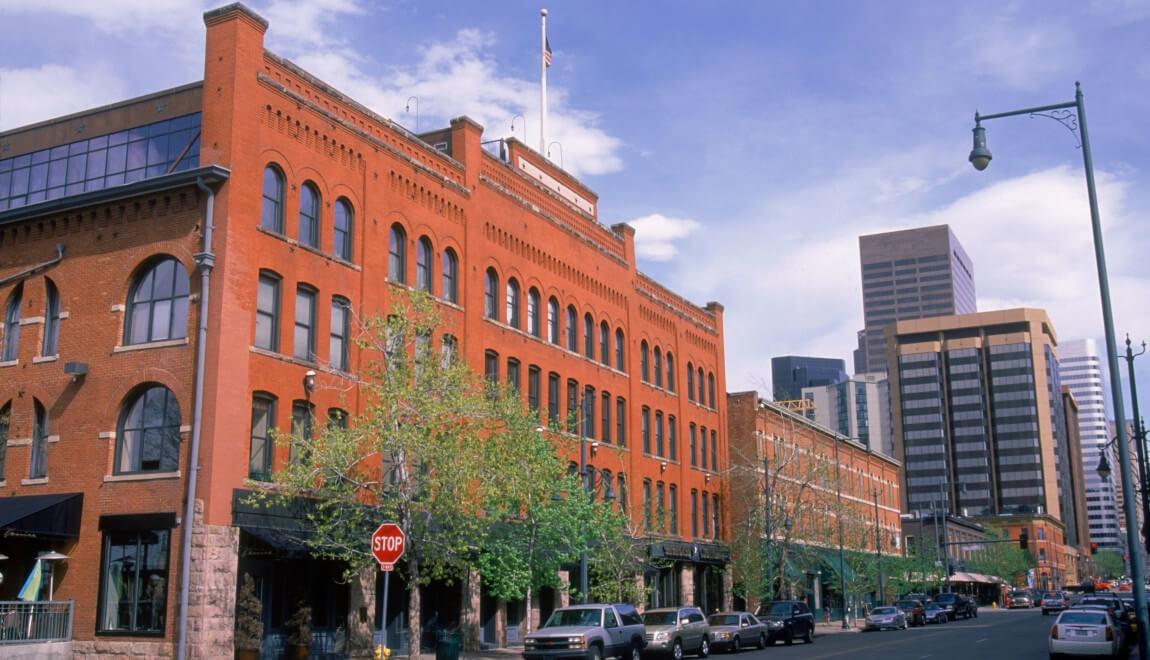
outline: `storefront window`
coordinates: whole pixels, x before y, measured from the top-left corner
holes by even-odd
[[[164,634],[168,577],[169,530],[146,530],[109,532],[105,534],[101,574],[101,590],[99,624],[99,632],[125,633]]]

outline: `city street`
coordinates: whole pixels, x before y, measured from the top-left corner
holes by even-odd
[[[891,631],[827,634],[816,638],[813,645],[805,645],[799,642],[789,648],[779,645],[760,651],[742,652],[739,658],[842,658],[846,660],[901,660],[905,659],[964,660],[978,659],[1045,660],[1048,656],[1046,641],[1054,616],[1042,616],[1040,610],[996,610],[981,608],[978,618],[900,631]]]

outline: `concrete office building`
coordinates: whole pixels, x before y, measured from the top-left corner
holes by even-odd
[[[845,361],[840,359],[798,356],[779,356],[771,359],[773,396],[775,400],[800,399],[803,388],[836,383],[846,378]]]
[[[1058,376],[1057,337],[1044,310],[1025,308],[897,322],[887,338],[896,452],[905,465],[905,511],[926,511],[933,501],[944,501],[949,509],[1012,532],[1025,527],[1044,542],[1042,558],[1057,584],[1072,568],[1086,535],[1079,532],[1077,510],[1085,505],[1080,488],[1074,488],[1075,461],[1071,459],[1062,388]]]
[[[872,450],[890,456],[894,455],[891,421],[889,383],[886,375],[879,373],[857,374],[838,383],[802,388],[802,398],[813,403],[813,410],[806,410],[805,415],[810,419],[845,436],[854,438]]]
[[[972,262],[947,224],[861,236],[859,240],[864,306],[865,329],[859,333],[858,347],[854,354],[854,372],[885,372],[887,368],[883,328],[897,321],[976,312],[976,302]]]
[[[1094,339],[1076,339],[1063,342],[1059,345],[1059,375],[1063,385],[1069,388],[1079,408],[1078,427],[1082,449],[1082,462],[1084,466],[1085,493],[1091,540],[1101,547],[1118,549],[1123,546],[1119,532],[1121,523],[1114,480],[1101,480],[1096,470],[1103,452],[1109,452],[1108,460],[1112,466],[1117,466],[1116,455],[1106,447],[1110,437],[1109,406],[1109,387],[1105,362]]]

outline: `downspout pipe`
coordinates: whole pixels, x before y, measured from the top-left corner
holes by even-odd
[[[202,426],[203,400],[209,309],[210,275],[214,265],[215,257],[212,249],[215,191],[205,183],[203,177],[197,177],[196,186],[207,195],[207,199],[201,250],[194,257],[200,276],[200,293],[197,336],[192,437],[189,459],[185,510],[183,518],[183,539],[181,551],[180,594],[178,620],[178,630],[177,659],[184,660],[187,656],[187,638],[191,553],[194,529],[194,519]]]

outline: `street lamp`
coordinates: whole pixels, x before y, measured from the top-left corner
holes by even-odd
[[[885,605],[885,582],[883,568],[881,546],[881,533],[878,502],[879,492],[877,488],[873,491],[875,517],[875,537],[878,572],[878,605]]]
[[[586,496],[589,492],[589,487],[587,471],[587,453],[586,432],[588,396],[584,390],[581,406],[581,417],[579,427],[580,453],[580,477],[583,491]],[[586,541],[580,553],[580,590],[581,602],[585,605],[588,601],[588,562]]]
[[[844,511],[842,505],[842,496],[839,451],[840,436],[836,433],[834,437],[834,452],[836,487],[836,494],[838,510],[836,517],[838,522],[838,530],[840,593],[842,600],[842,617],[841,626],[844,630],[848,629],[846,613],[847,597],[845,575],[844,530],[843,523]]]
[[[1041,116],[1053,119],[1071,131],[1078,130],[1077,137],[1082,150],[1088,197],[1109,369],[1112,375],[1119,373],[1117,344],[1115,334],[1092,158],[1087,127],[1084,99],[1080,84],[1076,82],[1075,100],[1067,102],[987,115],[975,114],[975,127],[973,131],[973,148],[968,159],[977,170],[984,170],[992,158],[986,143],[986,134],[980,121],[1019,115]],[[1140,658],[1150,657],[1150,628],[1147,624],[1146,593],[1142,553],[1130,552],[1131,573],[1138,623]],[[1134,506],[1134,491],[1129,458],[1126,451],[1119,451],[1119,464],[1123,490],[1128,546],[1133,549],[1138,546],[1137,516]],[[1120,379],[1114,376],[1111,380],[1112,398],[1115,417],[1118,421],[1118,435],[1120,446],[1127,447],[1124,409]]]
[[[1140,352],[1134,353],[1132,347],[1130,337],[1128,333],[1125,342],[1126,346],[1125,357],[1128,365],[1129,387],[1131,396],[1133,437],[1137,453],[1141,502],[1143,515],[1143,547],[1145,551],[1150,551],[1150,490],[1147,486],[1150,482],[1150,470],[1146,464],[1145,432],[1141,425],[1134,364],[1134,359],[1146,353],[1146,341],[1142,342]],[[1125,424],[1124,420],[1119,420],[1119,424]]]

